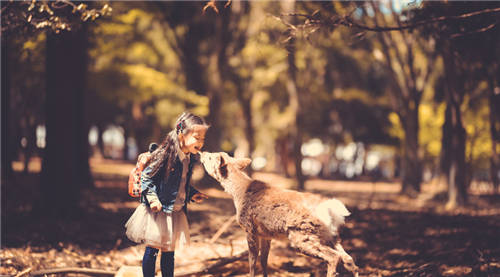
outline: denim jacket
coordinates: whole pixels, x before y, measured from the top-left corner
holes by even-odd
[[[179,188],[179,184],[182,178],[183,165],[178,156],[171,170],[167,179],[165,165],[162,166],[154,177],[149,177],[149,173],[153,170],[150,166],[146,167],[142,173],[141,178],[141,203],[145,203],[149,208],[149,203],[145,196],[156,196],[162,204],[162,210],[165,212],[172,212]],[[187,211],[187,204],[198,191],[188,183],[190,183],[193,167],[196,161],[195,156],[190,154],[189,168],[187,172],[185,188],[186,194],[185,204],[183,208],[186,213]]]

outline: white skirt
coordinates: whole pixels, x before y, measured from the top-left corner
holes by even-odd
[[[162,211],[158,212],[154,212],[144,204],[140,204],[125,225],[127,238],[137,243],[145,243],[146,245],[161,249],[163,251],[172,251],[189,245],[190,241],[189,228],[186,215],[183,210],[170,213],[166,213]]]

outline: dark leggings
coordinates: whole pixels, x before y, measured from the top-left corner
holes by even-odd
[[[155,270],[156,258],[159,250],[151,247],[146,247],[142,263],[142,269],[144,277],[155,277]],[[161,267],[162,277],[174,277],[174,251],[171,252],[162,252],[161,255],[160,265]]]

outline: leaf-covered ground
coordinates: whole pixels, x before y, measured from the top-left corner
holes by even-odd
[[[352,213],[341,233],[344,248],[351,254],[360,268],[362,276],[500,276],[500,197],[483,184],[476,184],[471,188],[470,203],[467,207],[450,212],[443,209],[441,188],[431,184],[424,185],[422,194],[416,200],[398,196],[399,185],[395,183],[352,182],[323,180],[309,180],[306,184],[306,190],[341,199]],[[38,192],[37,172],[27,175],[16,173],[14,180],[2,184],[2,245],[0,255],[0,275],[15,275],[27,269],[34,271],[51,268],[68,267],[82,267],[116,271],[123,265],[140,266],[144,246],[132,243],[125,237],[123,225],[139,202],[129,197],[126,191],[127,174],[133,165],[114,161],[92,160],[92,168],[97,188],[85,190],[81,200],[82,211],[71,218],[47,219],[35,217],[31,211]],[[189,216],[192,241],[190,247],[176,251],[176,274],[185,274],[199,271],[227,257],[233,257],[246,250],[245,234],[234,222],[215,242],[209,243],[213,236],[235,213],[231,198],[214,183],[200,189],[211,197],[203,203],[189,205]],[[273,241],[269,262],[271,276],[312,276],[326,268],[321,261],[295,253],[288,246],[286,242]],[[246,276],[249,267],[245,257],[217,269],[203,276]],[[292,181],[274,174],[257,173],[253,176],[277,186],[288,187]],[[203,169],[198,168],[194,178],[200,178]]]

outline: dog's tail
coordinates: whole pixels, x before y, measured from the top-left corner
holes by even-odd
[[[315,212],[316,216],[330,229],[332,233],[336,234],[338,232],[338,228],[345,223],[345,218],[351,214],[342,202],[334,198],[324,201],[317,206]]]

